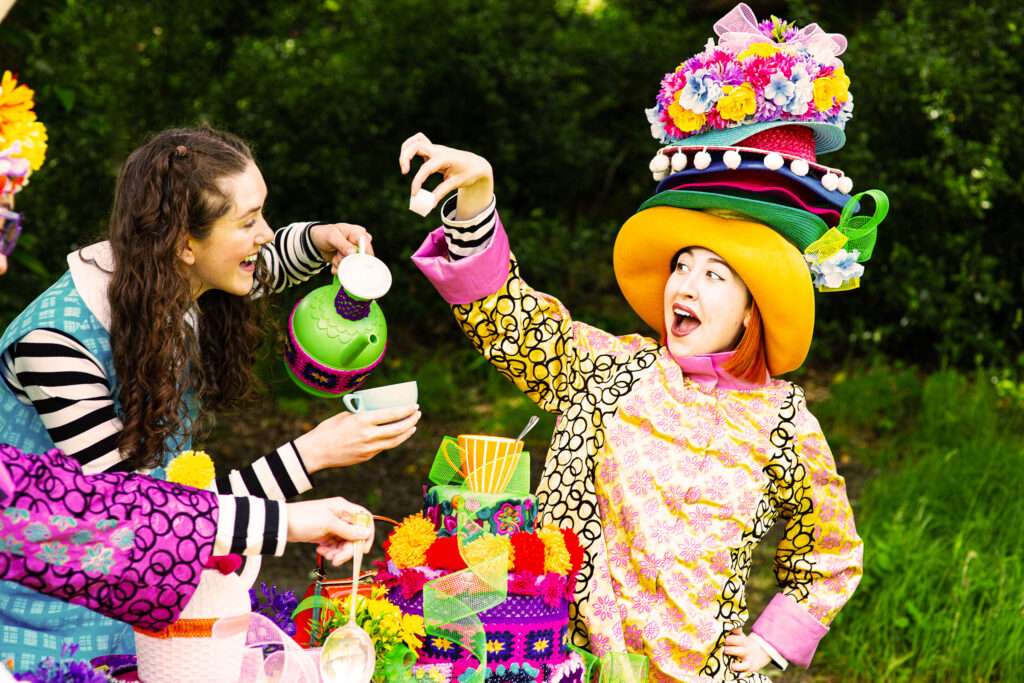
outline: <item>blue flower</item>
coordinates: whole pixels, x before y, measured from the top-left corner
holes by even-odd
[[[51,657],[44,658],[33,671],[28,671],[15,675],[15,680],[33,683],[107,683],[110,679],[103,673],[94,669],[89,662],[71,660],[78,648],[78,644],[67,644],[63,645],[60,662]]]
[[[76,519],[69,516],[55,515],[50,518],[49,523],[58,527],[62,531],[69,529],[67,528],[77,527],[78,523]]]
[[[24,555],[23,548],[24,542],[16,540],[15,536],[9,534],[0,540],[0,552],[5,552],[14,555]]]
[[[70,540],[74,545],[84,545],[93,541],[94,536],[91,530],[81,530],[71,535]]]
[[[679,102],[681,106],[697,113],[707,113],[722,95],[722,87],[716,75],[706,69],[701,69],[691,74],[687,74],[687,85],[680,91]]]
[[[834,255],[819,264],[813,263],[811,257],[805,256],[809,263],[810,270],[815,276],[813,283],[816,287],[824,286],[834,290],[847,282],[863,275],[864,266],[856,262],[860,255],[858,249],[848,252],[844,249],[839,249]]]
[[[86,552],[86,556],[82,561],[82,567],[84,571],[95,571],[105,575],[109,574],[110,570],[114,563],[113,554],[113,548],[109,548],[98,543],[88,548]]]
[[[794,88],[793,95],[791,99],[786,104],[782,106],[783,110],[794,115],[804,115],[807,111],[809,104],[813,98],[813,82],[806,70],[806,66],[802,64],[797,64],[792,70],[790,80]]]
[[[265,583],[261,581],[259,593],[255,588],[249,589],[250,602],[252,611],[260,613],[268,617],[288,635],[295,635],[297,628],[291,616],[298,604],[298,600],[292,590],[280,591],[275,583],[269,590]]]
[[[26,539],[31,542],[36,543],[49,540],[51,536],[51,532],[47,526],[41,523],[35,523],[26,527],[23,531],[23,533]]]
[[[769,84],[765,87],[764,94],[765,98],[771,101],[778,106],[783,106],[789,103],[792,99],[795,93],[795,87],[794,83],[780,72],[775,72],[771,77]]]

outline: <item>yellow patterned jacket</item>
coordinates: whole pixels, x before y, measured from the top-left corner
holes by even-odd
[[[786,660],[806,667],[828,625],[861,580],[862,549],[844,487],[819,424],[805,407],[803,390],[787,381],[771,380],[764,386],[736,389],[687,373],[659,342],[640,335],[615,336],[574,320],[556,298],[534,291],[521,279],[500,221],[486,250],[461,261],[448,261],[442,230],[432,233],[412,258],[452,306],[456,319],[477,350],[542,409],[559,415],[537,495],[542,523],[573,527],[588,551],[572,612],[574,641],[598,655],[620,651],[648,656],[651,681],[768,680],[760,674],[735,675],[723,650],[726,634],[748,621],[744,591],[755,547],[780,517],[786,529],[775,555],[774,570],[780,590],[751,629]]]

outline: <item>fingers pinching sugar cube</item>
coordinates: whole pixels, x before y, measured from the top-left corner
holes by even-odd
[[[435,202],[433,194],[429,191],[421,188],[415,195],[410,198],[409,209],[418,214],[425,217],[434,207]]]

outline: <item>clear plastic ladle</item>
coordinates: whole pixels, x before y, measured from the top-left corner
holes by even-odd
[[[353,560],[353,575],[348,623],[332,632],[324,642],[320,657],[320,672],[325,683],[369,683],[375,669],[375,652],[373,643],[368,634],[355,621],[358,581],[361,568],[362,554],[362,542],[355,544],[355,552]],[[369,527],[373,520],[366,513],[358,513],[355,520],[356,525]]]

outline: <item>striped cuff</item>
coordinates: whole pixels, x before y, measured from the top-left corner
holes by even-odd
[[[285,502],[244,496],[232,496],[218,495],[219,513],[213,555],[224,555],[232,553],[243,555],[270,555],[281,556],[284,552],[287,536],[287,511]]]
[[[289,442],[266,456],[239,470],[233,470],[228,476],[226,482],[223,477],[217,481],[217,492],[241,495],[250,495],[268,499],[283,500],[291,498],[312,488],[312,483],[304,465],[296,450],[293,442]]]
[[[444,204],[441,211],[441,215],[444,226],[444,233],[450,260],[457,260],[468,257],[485,249],[494,232],[496,213],[496,198],[492,198],[490,205],[475,217],[461,221],[454,220],[456,209],[457,195],[452,195]]]
[[[779,592],[773,598],[751,628],[751,633],[755,633],[762,638],[790,662],[804,668],[809,666],[819,642],[828,631],[828,627],[819,622],[801,605],[793,597]]]

